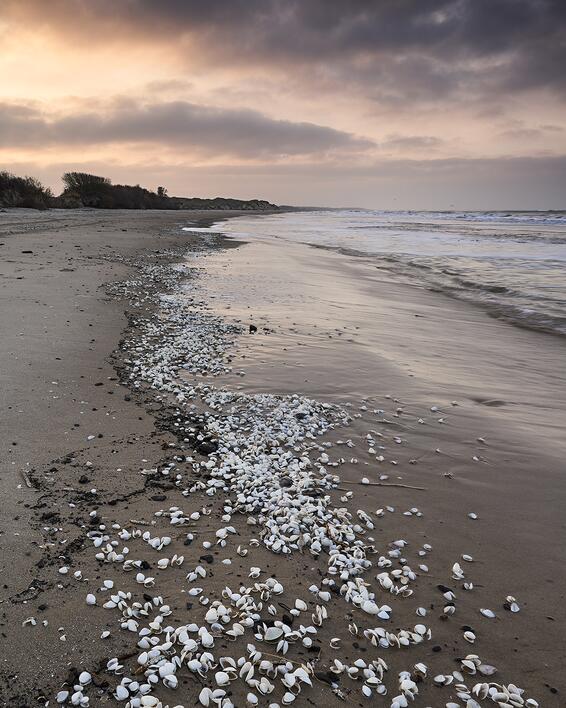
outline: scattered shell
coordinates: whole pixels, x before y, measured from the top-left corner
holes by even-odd
[[[396,507],[384,505],[373,514],[349,505],[355,497],[350,489],[334,504],[340,480],[331,470],[345,464],[372,465],[360,483],[370,485],[370,479],[388,480],[389,474],[375,474],[375,465],[401,465],[402,459],[391,460],[391,444],[406,446],[412,427],[395,421],[414,419],[425,425],[431,417],[417,418],[407,405],[387,412],[367,405],[341,407],[295,395],[249,394],[210,384],[211,378],[231,370],[224,357],[242,327],[212,315],[181,283],[186,263],[175,267],[160,262],[136,273],[134,281],[147,279],[136,310],[141,312],[164,272],[170,275],[166,294],[155,297],[156,314],[140,315],[131,341],[126,337],[124,375],[134,389],[155,391],[159,399],[179,402],[171,423],[183,445],[156,469],[142,469],[146,481],[163,479],[192,505],[156,509],[153,516],[121,526],[92,510],[86,532],[99,566],[130,571],[128,592],[106,579],[97,594],[104,598],[104,610],[118,615],[118,628],[133,635],[138,670],[128,675],[130,663],[113,658],[106,663],[106,672],[121,681],[109,690],[133,708],[161,706],[160,686],[176,690],[182,670],[192,672],[197,681],[207,683],[198,694],[198,702],[205,707],[233,708],[229,686],[236,681],[245,686],[247,705],[258,706],[261,697],[283,690],[282,705],[289,705],[312,683],[316,657],[334,625],[325,624],[336,602],[349,603],[332,618],[352,617],[347,630],[376,648],[345,663],[336,658],[328,668],[337,681],[330,683],[337,698],[356,700],[345,685],[352,679],[366,698],[385,695],[392,682],[384,682],[388,667],[380,654],[426,644],[434,631],[423,623],[403,628],[392,622],[393,608],[417,591],[420,573],[429,573],[429,566],[420,562],[433,551],[430,544],[412,546],[417,533],[410,531],[424,512],[416,506],[405,505],[399,510],[406,518],[407,538],[387,539],[383,530]],[[450,674],[438,674],[431,680],[438,686],[451,686],[456,699],[470,708],[488,696],[498,704],[537,708],[537,703],[514,685],[478,684],[471,688],[465,683],[472,675],[491,676],[496,670],[471,653]],[[283,584],[268,574],[270,563],[240,573],[242,560],[260,547],[284,559],[294,553],[312,556],[321,573],[310,587],[310,602],[283,596]],[[369,432],[362,446],[351,438],[335,444],[359,450],[358,458],[331,456],[324,450],[335,445],[324,434],[363,415],[360,411],[393,428]],[[390,707],[406,708],[416,697],[430,669],[415,656],[398,676]],[[85,707],[95,698],[91,673],[82,670],[72,691],[57,693],[57,701]],[[459,562],[451,564],[455,589],[439,585],[444,601],[444,620],[456,613],[456,585],[472,590]],[[163,586],[169,606],[158,592],[164,578],[172,582],[180,574],[191,623],[179,625],[179,606],[170,599],[170,585]],[[191,547],[193,569],[178,571],[185,558],[177,553],[182,542]],[[232,585],[214,593],[213,569]],[[197,558],[201,549],[224,549],[220,567],[211,553]],[[234,641],[232,656],[219,656],[216,650]],[[234,554],[229,552],[239,531],[246,546],[238,545]],[[475,643],[476,633],[464,626],[464,640]],[[505,608],[517,612],[517,601],[508,595]],[[330,649],[339,650],[342,639],[330,638]],[[88,593],[86,603],[96,606],[98,596]],[[418,618],[432,614],[424,607],[417,607]],[[241,517],[244,529],[229,525]],[[473,557],[463,553],[460,560],[471,564]],[[492,610],[480,609],[483,616],[494,618]],[[66,576],[70,567],[62,566],[58,573]],[[306,664],[296,664],[302,650]],[[221,528],[210,526],[221,518]],[[368,576],[376,573],[377,586]]]

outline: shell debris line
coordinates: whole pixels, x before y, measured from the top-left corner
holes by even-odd
[[[461,656],[430,653],[438,628],[456,612],[462,593],[473,597],[474,557],[464,552],[450,566],[436,569],[445,580],[435,590],[441,610],[419,600],[419,580],[428,576],[434,545],[415,540],[414,526],[427,511],[422,496],[399,510],[388,504],[373,510],[356,508],[354,488],[344,489],[338,471],[343,464],[357,462],[354,448],[362,444],[375,463],[370,479],[388,485],[383,463],[404,440],[403,432],[387,433],[389,418],[400,414],[393,398],[390,411],[321,402],[302,395],[247,394],[214,384],[215,378],[230,371],[233,350],[245,327],[210,313],[201,281],[205,254],[189,252],[183,264],[126,261],[136,268],[136,277],[110,286],[111,295],[129,299],[132,309],[120,356],[122,380],[149,400],[158,401],[168,410],[163,422],[179,443],[174,455],[158,469],[143,471],[146,478],[167,479],[178,494],[178,503],[168,506],[156,502],[151,516],[141,520],[113,517],[113,507],[93,510],[86,536],[106,580],[95,585],[75,567],[61,567],[59,573],[74,578],[100,643],[107,648],[117,634],[127,638],[129,649],[106,659],[102,666],[81,666],[74,682],[64,683],[48,704],[83,706],[118,703],[128,708],[200,706],[269,706],[317,704],[322,691],[337,702],[353,700],[403,708],[433,694],[420,705],[473,708],[484,705],[535,708],[540,704],[515,683],[494,681],[497,669],[481,657],[482,638],[499,622],[522,609],[511,594],[499,613],[476,604],[477,627],[450,625],[469,647]],[[369,414],[385,431],[368,430],[365,440],[342,439],[353,420]],[[404,516],[407,538],[386,537],[376,529],[396,513]],[[445,420],[448,413],[436,410],[427,413]],[[359,653],[351,657],[348,643]]]

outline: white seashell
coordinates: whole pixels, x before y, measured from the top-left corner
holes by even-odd
[[[346,668],[344,664],[342,664],[339,660],[335,659],[333,664],[330,666],[330,670],[334,673],[338,674],[342,673],[345,669]]]
[[[167,688],[176,689],[178,685],[178,681],[177,677],[173,674],[167,674],[163,679],[163,683]]]
[[[457,580],[462,579],[465,577],[464,573],[459,563],[455,562],[452,568],[452,577]]]
[[[257,688],[262,695],[268,695],[273,691],[275,687],[266,677],[262,677]]]
[[[228,673],[227,673],[223,671],[220,671],[215,674],[215,679],[217,684],[222,687],[223,686],[229,685],[230,681],[230,677],[229,677]]]
[[[119,684],[116,688],[115,692],[114,694],[117,699],[123,701],[128,699],[130,695],[128,688],[121,684]]]
[[[206,687],[201,690],[199,694],[199,701],[202,705],[206,707],[210,705],[212,698],[212,692],[210,688]]]
[[[294,674],[289,672],[284,675],[282,681],[285,686],[289,688],[291,688],[295,685],[296,681],[297,680],[295,675]]]
[[[428,670],[426,665],[423,663],[416,663],[414,667],[415,672],[419,674],[424,677],[426,676]]]
[[[312,682],[310,677],[307,671],[303,667],[299,667],[299,668],[295,670],[294,674],[298,680],[312,687]]]
[[[376,604],[376,603],[370,600],[365,600],[362,605],[361,609],[368,614],[372,615],[376,615],[380,612],[380,608]]]
[[[267,629],[264,636],[264,640],[269,642],[278,640],[283,634],[283,630],[280,627],[272,626]]]
[[[476,666],[474,662],[467,659],[465,659],[461,661],[462,669],[467,669],[472,675],[476,673]]]
[[[210,608],[207,612],[205,616],[205,621],[210,624],[217,622],[219,617],[217,610],[214,608]]]
[[[479,683],[474,685],[472,689],[472,693],[479,698],[483,700],[483,699],[487,698],[489,691],[489,684],[485,683]]]
[[[486,676],[490,676],[494,675],[497,671],[496,667],[486,664],[481,664],[476,668],[478,668],[478,672]]]
[[[204,647],[209,648],[213,647],[214,645],[214,639],[212,635],[208,632],[206,631],[202,633],[201,638],[201,642]]]
[[[484,616],[488,618],[495,618],[496,616],[494,612],[492,610],[484,608],[480,608],[480,613]]]

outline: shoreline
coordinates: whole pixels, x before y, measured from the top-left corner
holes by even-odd
[[[520,327],[562,336],[566,333],[566,320],[564,316],[564,293],[560,286],[560,262],[564,260],[566,238],[563,224],[536,226],[530,223],[512,227],[502,221],[492,224],[488,221],[443,222],[436,213],[423,212],[415,215],[412,221],[397,220],[391,224],[382,212],[375,212],[371,219],[354,217],[347,209],[334,218],[321,210],[317,215],[268,215],[260,222],[243,218],[238,225],[227,224],[228,233],[262,239],[264,230],[269,237],[293,243],[303,243],[317,249],[334,251],[348,257],[373,258],[377,269],[384,270],[393,281],[410,284],[420,283],[430,289],[470,303],[482,309],[494,318],[513,323]],[[538,241],[545,256],[539,261],[532,252]],[[498,257],[498,242],[509,257]]]
[[[143,485],[140,489],[140,478],[139,474],[146,464],[152,468],[156,461],[160,462],[158,469],[172,463],[176,464],[175,455],[184,455],[186,451],[197,448],[196,458],[203,464],[216,451],[206,453],[206,447],[202,449],[203,454],[199,456],[198,449],[202,444],[194,434],[188,435],[188,442],[184,444],[184,439],[177,434],[173,436],[170,431],[175,431],[175,425],[178,421],[174,414],[167,406],[163,397],[144,401],[145,409],[136,403],[136,395],[125,391],[118,381],[111,381],[106,374],[111,368],[110,363],[104,366],[96,376],[101,381],[97,381],[92,384],[100,390],[95,393],[101,393],[104,388],[106,394],[119,392],[124,394],[124,401],[116,405],[117,398],[112,400],[112,413],[107,409],[103,412],[106,418],[104,431],[101,426],[100,417],[94,416],[96,423],[92,423],[89,428],[90,434],[104,435],[100,438],[95,437],[93,441],[88,441],[89,444],[85,444],[84,435],[86,428],[81,418],[81,434],[73,436],[74,440],[65,441],[66,451],[67,456],[70,447],[75,450],[72,463],[61,461],[65,455],[58,457],[57,471],[45,474],[45,460],[43,466],[43,476],[51,477],[55,481],[47,484],[54,484],[59,495],[56,507],[62,519],[45,519],[44,523],[68,525],[67,529],[75,525],[79,529],[75,540],[70,542],[76,544],[70,556],[69,564],[72,568],[76,567],[75,560],[75,552],[80,560],[81,567],[88,568],[89,582],[89,589],[96,587],[97,578],[101,580],[111,574],[104,566],[92,565],[93,550],[88,544],[84,546],[84,528],[88,529],[90,523],[92,529],[96,528],[96,522],[89,522],[84,513],[85,509],[100,506],[104,513],[104,519],[111,516],[116,519],[122,517],[119,522],[123,525],[129,522],[132,518],[137,520],[151,512],[150,509],[165,507],[177,502],[180,506],[186,505],[186,501],[179,495],[175,485],[155,474],[143,474]],[[466,473],[467,465],[462,462],[455,462],[450,456],[442,462],[435,461],[431,464],[426,463],[424,473],[419,472],[419,477],[423,474],[433,493],[427,492],[424,500],[420,495],[425,493],[406,490],[395,490],[395,497],[387,497],[395,502],[395,506],[410,508],[415,502],[415,495],[417,495],[418,503],[423,505],[423,509],[427,508],[424,513],[424,518],[410,519],[410,522],[425,524],[418,531],[413,528],[409,533],[414,536],[413,542],[417,539],[429,538],[433,535],[440,548],[440,566],[437,566],[429,581],[423,573],[419,583],[424,583],[424,588],[419,587],[415,589],[415,594],[421,598],[421,593],[431,604],[439,606],[437,611],[440,611],[438,591],[435,586],[439,581],[454,586],[454,581],[450,577],[450,566],[456,560],[463,549],[461,544],[468,534],[464,513],[470,503],[465,498],[465,494],[476,494],[475,501],[479,499],[477,494],[486,483],[486,479],[466,479]],[[42,642],[45,638],[40,633],[44,629],[40,626],[27,626],[22,629],[17,629],[19,633],[24,634],[29,631],[37,632],[34,638],[38,637],[38,651],[41,656],[41,651],[52,651],[52,646],[65,646],[65,650],[71,649],[69,658],[73,657],[74,665],[79,664],[81,670],[87,670],[89,663],[96,665],[99,657],[114,655],[120,656],[119,649],[126,652],[131,651],[132,643],[129,637],[124,637],[127,632],[116,632],[115,618],[107,617],[102,609],[96,609],[95,618],[100,618],[102,622],[108,622],[108,626],[112,628],[112,643],[112,650],[116,649],[115,654],[104,654],[104,651],[112,652],[103,646],[104,642],[92,641],[85,643],[84,636],[84,620],[92,622],[95,628],[101,629],[97,624],[97,620],[92,618],[91,609],[84,604],[84,594],[87,590],[81,586],[77,589],[75,580],[67,581],[66,576],[55,576],[59,555],[63,555],[67,552],[65,548],[62,554],[57,555],[57,550],[61,551],[62,546],[55,546],[55,552],[49,551],[51,566],[45,566],[45,573],[53,584],[44,589],[40,587],[41,596],[43,599],[46,595],[54,597],[47,602],[47,608],[40,612],[34,611],[39,623],[43,617],[49,617],[49,625],[45,629],[44,635],[50,632],[51,636],[44,646]],[[508,681],[514,681],[520,685],[530,684],[526,687],[536,689],[535,697],[542,701],[539,705],[560,705],[552,700],[560,700],[560,693],[556,699],[555,694],[548,692],[541,696],[542,684],[545,678],[558,682],[556,673],[558,665],[555,664],[547,669],[543,669],[542,662],[547,661],[554,650],[559,648],[556,644],[546,650],[542,647],[535,647],[536,661],[541,661],[536,680],[531,672],[533,670],[532,659],[514,675],[510,675],[509,668],[506,664],[510,660],[505,655],[504,646],[511,641],[516,631],[521,631],[521,648],[526,651],[525,641],[529,628],[533,615],[529,617],[531,598],[537,601],[544,600],[544,588],[538,598],[531,582],[526,591],[527,595],[526,608],[512,618],[518,620],[518,625],[510,624],[501,607],[501,599],[497,595],[498,609],[497,614],[504,616],[496,620],[498,627],[499,637],[489,637],[484,641],[491,642],[488,646],[491,656],[491,662],[496,663],[506,677]],[[269,390],[275,389],[282,395],[294,392],[290,389],[297,384],[297,377],[291,372],[287,377],[283,372],[280,379],[266,377],[265,361],[272,361],[275,369],[280,368],[281,360],[281,350],[277,351],[277,346],[271,344],[272,351],[268,353],[267,358],[262,352],[263,360],[258,357],[257,350],[254,355],[252,350],[256,348],[257,339],[249,339],[236,336],[239,345],[231,356],[234,360],[233,364],[238,366],[251,364],[248,370],[240,391],[241,395],[248,396],[253,395],[255,385],[260,389],[262,385]],[[283,569],[275,556],[264,549],[252,547],[249,551],[250,560],[246,561],[248,568],[250,564],[256,564],[274,573],[276,577],[282,577],[282,582],[291,597],[295,596],[304,598],[307,602],[311,603],[306,587],[302,587],[302,578],[306,583],[307,587],[314,577],[309,578],[309,564],[319,565],[320,559],[311,560],[298,559],[294,556],[288,559],[290,563]],[[234,261],[238,262],[240,269],[244,265],[247,258],[245,251],[255,247],[257,255],[257,245],[244,244],[243,248],[239,248],[240,242],[232,243],[237,249],[222,250],[230,242],[226,239],[220,239],[220,250],[204,251],[209,255],[203,255],[196,258],[195,267],[199,268],[199,261],[203,260],[208,274],[204,281],[204,288],[207,288],[206,282],[219,283],[210,279],[210,270],[216,267],[218,272],[231,273],[226,282],[230,282],[238,273],[234,267]],[[478,564],[472,563],[473,575],[478,575],[484,582],[479,584],[480,589],[484,583],[489,588],[490,582],[499,587],[503,587],[505,578],[501,576],[501,570],[493,569],[493,562],[497,559],[499,554],[486,548],[485,542],[489,536],[498,533],[498,519],[484,519],[483,512],[480,512],[479,528],[484,530],[475,538],[474,543],[483,557],[491,560],[491,565],[483,560]],[[451,658],[448,664],[442,651],[437,654],[427,649],[426,660],[433,663],[441,657],[445,666],[451,666],[456,652],[467,645],[460,640],[456,641],[457,629],[467,616],[474,625],[481,623],[477,618],[476,600],[470,601],[462,599],[464,606],[458,609],[458,613],[463,612],[462,616],[450,624],[451,620],[444,622],[444,629],[439,625],[440,636],[443,638],[445,650]],[[359,499],[361,495],[363,507],[369,512],[378,505],[383,505],[383,493],[377,494],[371,494],[373,489],[359,486],[360,470],[354,465],[340,465],[339,474],[349,483],[353,483],[351,490],[354,494],[356,504],[360,503]],[[399,513],[385,513],[385,518],[377,516],[373,523],[375,528],[376,542],[385,548],[382,535],[391,540],[404,537],[403,533],[408,532],[406,525],[408,519]],[[430,416],[423,407],[423,402],[407,403],[395,402],[394,398],[379,397],[376,392],[364,391],[360,398],[366,401],[366,408],[370,404],[383,406],[387,405],[392,415],[395,415],[395,409],[400,405],[406,406],[406,423],[413,427],[419,415]],[[410,455],[430,448],[430,430],[416,436],[413,442],[414,448],[409,445],[405,453],[400,454],[400,461],[403,471],[403,481],[416,482],[413,486],[417,486],[419,482],[418,478],[413,479],[415,467],[409,467]],[[106,332],[107,338],[101,347],[107,346],[108,340],[112,341],[118,336],[124,346],[123,335],[119,330],[119,322],[124,322],[120,312],[124,309],[132,309],[132,304],[128,306],[119,301],[112,301],[101,307],[100,318],[100,327],[107,327],[109,307],[116,322],[112,329],[111,333]],[[61,640],[54,631],[56,623],[62,620],[62,614],[52,609],[52,603],[58,601],[58,592],[63,593],[59,597],[63,597],[68,607],[75,608],[78,616],[73,618],[73,610],[71,610],[71,626],[65,626],[65,632],[66,638],[64,644],[58,644]],[[140,293],[136,293],[136,287],[135,282],[131,292],[122,292],[130,297],[135,296],[134,301],[138,303],[133,309],[139,312],[130,315],[130,323],[126,337],[131,336],[134,332],[136,336],[140,333],[132,331],[132,325],[136,326],[135,322],[138,317],[151,319],[151,303],[146,303]],[[83,483],[83,491],[77,494],[74,510],[78,507],[81,511],[65,510],[63,504],[67,501],[65,489],[66,480],[72,480],[76,478],[79,472],[88,475],[89,481]],[[304,694],[305,698],[318,696],[319,699],[338,705],[340,700],[336,693],[332,692],[328,683],[319,677],[315,692],[311,689]],[[443,689],[441,695],[436,687],[428,685],[428,682],[419,683],[420,694],[417,703],[422,703],[422,699],[426,699],[431,691],[429,700],[445,700],[449,700],[449,694],[447,689]],[[215,598],[225,582],[222,577],[223,571],[218,558],[210,566],[219,578],[207,580],[207,591],[211,588],[210,596]],[[327,263],[322,265],[317,263],[317,268],[311,268],[308,272],[314,279],[316,283],[320,283],[322,277],[321,273],[326,268],[327,277],[333,278],[337,280],[345,278],[343,270],[339,276],[338,266],[329,268]],[[463,418],[463,426],[456,425],[456,430],[448,433],[445,439],[446,445],[454,446],[450,453],[454,454],[456,447],[465,443],[461,440],[464,431],[469,425],[469,419]],[[404,626],[403,623],[417,622],[418,618],[414,614],[414,607],[412,614],[404,607],[396,607],[400,603],[395,602],[395,616],[394,627]],[[491,464],[503,465],[505,458],[511,454],[511,450],[507,448],[503,441],[498,440],[495,446],[487,453],[495,458]],[[442,488],[444,476],[443,469],[448,471],[452,469],[456,471],[458,476],[462,476],[463,480],[456,482],[459,486],[457,493]],[[414,657],[410,654],[406,657],[399,658],[388,655],[384,657],[387,661],[391,660],[394,666],[400,668],[404,667],[410,669],[417,659],[423,659],[423,653],[417,652],[418,656]],[[285,329],[287,325],[284,321],[277,322],[272,310],[265,307],[265,317],[272,317],[271,325],[276,325],[276,331],[274,335],[282,340],[289,337],[289,332]],[[230,313],[221,310],[221,320],[215,320],[215,326],[219,327],[223,319],[229,314],[233,319],[240,314],[237,310],[237,293],[232,292],[227,294],[234,299],[230,301]],[[51,675],[49,683],[50,688],[61,682],[61,661],[57,660],[47,669]],[[128,269],[121,264],[110,266],[100,263],[103,275],[115,272],[128,280],[133,278],[127,276]],[[342,636],[342,647],[338,655],[346,657],[352,657],[352,639],[347,633]],[[214,530],[222,523],[216,510],[211,516],[206,518],[205,527],[214,537]],[[175,262],[175,255],[172,251],[164,256],[146,259],[146,263],[158,266],[160,262]],[[314,372],[314,368],[308,354],[302,360],[298,346],[293,346],[293,352],[287,356],[298,357],[296,361],[303,361],[302,367],[310,367]],[[157,592],[163,582],[167,592],[173,595],[174,586],[164,574],[157,572],[159,583],[156,587]],[[157,292],[165,287],[168,281],[164,282],[158,272],[154,273],[150,272],[150,281],[155,283]],[[372,380],[379,386],[380,378],[375,368],[375,360],[366,360],[367,370],[372,372]],[[233,523],[238,518],[238,531],[242,538],[237,541],[242,541],[246,534],[245,523],[240,515],[224,523]],[[21,604],[17,603],[10,608],[10,621],[13,622],[24,614],[21,610]],[[185,553],[195,556],[193,560],[199,562],[199,554],[207,554],[193,545],[185,549]],[[155,572],[155,552],[150,550],[146,553],[140,552],[137,557],[145,556]],[[363,439],[364,430],[360,421],[353,421],[352,430],[359,438]],[[341,615],[342,605],[336,605],[343,602],[341,598],[332,601],[331,615]],[[352,699],[362,699],[359,691],[361,684],[347,685],[347,691],[357,691],[351,694]],[[450,512],[445,503],[452,496],[456,503],[458,516],[454,516],[454,512]],[[187,241],[186,232],[182,235],[167,237],[165,251],[180,237]],[[446,519],[452,530],[452,536],[448,538],[442,538],[443,534],[442,525]],[[339,634],[343,629],[337,619],[332,618],[330,623],[332,631]],[[218,379],[220,383],[226,375],[229,384],[233,386],[235,380],[243,381],[235,378],[235,373],[222,374]],[[25,657],[20,653],[18,657],[18,649],[13,644],[10,648],[12,659],[18,661]],[[325,630],[322,634],[324,646],[325,662],[327,661],[328,653],[327,645],[329,640],[329,636]],[[396,378],[387,375],[388,389],[401,381],[398,373]],[[178,693],[169,692],[167,698],[175,704],[182,700]],[[193,687],[187,689],[191,697],[188,703],[192,705],[199,691]],[[80,395],[85,389],[83,384],[79,382],[74,403],[82,400]],[[198,308],[207,301],[197,292],[193,295]],[[108,691],[101,685],[102,695],[97,700],[110,701]],[[297,338],[293,333],[290,340],[293,344],[297,344],[293,337],[298,340],[302,338],[308,339],[304,331],[300,331]],[[355,452],[364,460],[372,461],[371,455],[366,457],[368,453],[360,449]],[[60,534],[51,533],[50,538],[52,543],[61,544]],[[388,681],[390,689],[395,682],[396,672],[392,669]],[[92,363],[101,362],[100,351],[95,351],[92,356]],[[515,465],[519,462],[523,451],[519,451],[512,459],[511,465]],[[342,352],[348,350],[339,345],[337,349],[337,359],[335,363],[343,356]],[[250,282],[250,273],[241,270],[243,282]],[[195,411],[196,421],[204,424],[209,422],[208,418],[199,419],[200,412]],[[246,362],[240,358],[242,342],[247,356]],[[59,429],[59,421],[55,419],[53,423],[52,434]],[[461,530],[455,529],[457,518],[463,518]],[[111,362],[112,367],[123,365],[120,361],[112,358]],[[320,382],[320,386],[326,382],[326,387],[330,388],[329,399],[333,397],[332,387],[328,387],[328,380]],[[553,555],[558,552],[555,545],[547,564],[553,562]],[[46,509],[50,509],[52,505],[52,500],[43,500]],[[488,631],[483,625],[491,620],[481,619],[482,633]],[[241,306],[242,311],[241,320],[245,317],[246,300]],[[266,260],[256,264],[256,268],[266,267]],[[86,490],[93,484],[97,490],[95,494]],[[301,257],[301,266],[303,269],[308,257]],[[124,474],[116,474],[117,464],[121,470],[127,470]],[[329,440],[333,440],[334,448],[337,444],[336,437],[331,434]],[[30,494],[29,490],[22,489],[24,499]],[[320,666],[319,671],[328,671],[328,664],[324,663],[324,668]],[[202,243],[202,238],[194,238],[194,245]],[[110,443],[106,437],[117,433],[118,433]],[[210,309],[210,300],[204,309],[205,315]],[[496,597],[487,590],[488,599],[492,600]],[[312,356],[320,360],[316,347]],[[85,370],[83,367],[91,362],[81,362],[80,370]],[[296,278],[300,279],[304,274],[297,268],[298,274]],[[219,346],[224,347],[224,341],[221,336],[219,340]],[[466,451],[472,450],[470,444],[465,442]],[[458,605],[460,602],[460,595],[465,594],[461,589],[458,593]],[[207,338],[212,336],[210,330],[205,328]],[[387,596],[380,596],[381,602],[387,602]],[[468,653],[475,651],[475,647],[468,646]],[[234,334],[231,330],[226,330],[228,338]],[[63,584],[63,588],[56,588],[57,581]],[[456,419],[458,415],[450,413],[450,419]],[[344,606],[348,612],[352,612],[352,606]],[[359,617],[359,610],[354,610],[354,617]],[[138,469],[134,472],[133,468],[133,458]],[[111,499],[115,493],[119,492],[118,499]],[[211,312],[213,313],[219,308],[216,303]],[[22,526],[22,519],[18,519],[17,527]],[[99,396],[103,407],[105,396]],[[31,615],[32,611],[26,606],[25,611]],[[308,660],[309,652],[305,652],[306,659],[300,659],[304,661]],[[248,582],[245,574],[241,576],[247,581],[242,580],[238,582]],[[362,638],[354,643],[358,644],[366,640]],[[111,353],[107,351],[102,357],[103,359]],[[35,509],[36,513],[50,513]],[[512,522],[512,514],[505,520]],[[216,557],[220,551],[216,550],[212,554]],[[363,344],[362,349],[367,351],[367,344]],[[329,448],[329,454],[333,455],[335,451]],[[437,552],[437,548],[435,543],[433,557]],[[201,426],[197,430],[205,431],[205,427]],[[122,580],[123,573],[119,572],[118,577]],[[99,635],[94,631],[93,640]],[[29,479],[35,480],[35,472]],[[211,383],[215,385],[215,380],[210,377]],[[342,435],[344,431],[339,429],[338,434]],[[302,701],[297,699],[296,704],[300,705]],[[69,617],[68,608],[64,616]],[[529,676],[525,676],[525,670],[529,671]],[[280,249],[279,253],[282,258],[284,254]],[[114,470],[111,477],[110,465]],[[142,287],[147,288],[147,280]],[[26,396],[31,396],[31,392],[26,392]],[[432,437],[436,440],[436,430]],[[92,466],[87,466],[86,462],[91,462]],[[36,598],[32,598],[28,604],[32,603]],[[440,521],[440,526],[438,526],[437,514]],[[413,556],[416,547],[412,546]],[[185,562],[191,567],[188,558]],[[535,524],[534,530],[540,532]],[[278,263],[272,257],[271,262]],[[525,598],[519,598],[521,604]],[[389,303],[384,303],[384,308],[388,306]],[[197,374],[196,379],[202,384]],[[120,439],[121,449],[117,444]],[[107,383],[103,384],[105,375]],[[103,385],[97,387],[97,383],[102,383]],[[78,404],[83,406],[86,410],[86,404]],[[134,247],[133,252],[140,250]],[[472,550],[467,547],[466,553]],[[52,610],[55,616],[50,617]],[[250,633],[251,641],[255,641]],[[46,699],[54,697],[46,695]],[[225,213],[218,216],[226,217]],[[360,414],[363,419],[365,412]],[[408,438],[414,437],[407,433]],[[427,521],[430,513],[432,518]],[[319,341],[322,335],[317,335]],[[394,490],[388,490],[389,495]],[[238,559],[232,558],[233,563]],[[53,671],[59,672],[54,676]],[[218,239],[212,237],[213,242]],[[270,336],[266,332],[266,339]],[[388,480],[381,480],[384,484]],[[339,372],[344,369],[335,369]],[[305,392],[294,390],[297,393]],[[414,558],[411,563],[417,562]],[[520,570],[517,579],[521,576]],[[286,385],[289,390],[284,390]],[[450,565],[445,565],[451,560]],[[482,645],[479,641],[478,648]],[[174,216],[179,217],[178,212]],[[257,317],[259,313],[253,313]],[[122,372],[122,380],[125,372]],[[74,442],[75,448],[70,442]],[[371,463],[375,466],[375,460]],[[431,557],[431,565],[434,558]],[[535,610],[535,616],[539,615]],[[15,636],[12,635],[12,643]],[[235,705],[241,705],[237,701]],[[330,350],[324,349],[325,353]],[[435,630],[438,623],[436,620]],[[431,420],[430,425],[435,421]],[[405,447],[402,444],[400,449]],[[175,281],[171,281],[172,286]],[[77,444],[82,441],[82,445]],[[77,486],[75,481],[73,486]],[[195,501],[191,506],[195,506]],[[549,632],[550,637],[553,632]],[[157,424],[157,431],[155,425],[160,420]],[[166,267],[165,271],[169,272]],[[82,537],[83,541],[79,542]],[[234,690],[239,691],[236,687]],[[383,429],[387,429],[387,425]]]

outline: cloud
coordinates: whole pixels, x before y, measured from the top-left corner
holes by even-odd
[[[565,131],[565,129],[563,126],[552,124],[545,124],[540,126],[540,129],[547,132],[556,133],[561,133]]]
[[[203,4],[202,0],[144,0],[84,2],[80,0],[4,0],[2,14],[8,21],[47,28],[71,43],[86,35],[92,43],[164,42],[181,57],[187,51],[195,61],[201,55],[209,67],[215,60],[227,66],[272,67],[297,80],[296,67],[309,67],[298,77],[305,83],[333,82],[335,86],[357,86],[378,100],[432,100],[439,96],[469,97],[502,95],[544,88],[564,97],[566,93],[566,40],[566,3],[562,0],[319,0],[217,0]]]
[[[499,133],[500,137],[523,141],[526,140],[536,140],[545,135],[545,131],[535,128],[518,128],[514,129],[506,130]]]
[[[189,91],[195,86],[192,82],[182,79],[167,79],[163,80],[156,80],[148,82],[145,86],[146,90],[152,93],[157,93],[161,94],[166,93],[176,93]]]
[[[556,135],[564,132],[564,127],[552,124],[546,124],[535,126],[526,126],[523,121],[516,120],[512,120],[509,127],[499,133],[499,137],[507,138],[518,141],[532,140],[536,140],[549,137],[554,139]]]
[[[264,159],[268,157],[318,155],[333,153],[355,153],[373,147],[374,142],[342,131],[312,123],[273,119],[259,112],[251,110],[218,108],[181,101],[139,104],[130,99],[124,100],[112,100],[108,110],[101,112],[87,111],[55,116],[36,107],[10,104],[0,105],[0,146],[6,148],[65,146],[86,146],[112,144],[130,145],[153,143],[157,145],[189,149],[203,155],[232,156],[248,159]]]
[[[380,143],[380,147],[387,149],[415,149],[419,150],[424,149],[435,149],[443,145],[444,141],[437,137],[433,136],[411,135],[401,135],[393,134],[388,136]]]
[[[552,163],[550,155],[564,155],[566,130],[562,117],[566,95],[566,0],[217,0],[205,3],[200,0],[1,0],[0,31],[8,43],[0,68],[22,70],[2,87],[6,103],[0,106],[0,145],[4,159],[36,159],[39,166],[99,159],[99,171],[115,179],[166,185],[178,193],[203,178],[211,191],[242,196],[262,195],[275,201],[371,205],[390,204],[427,207],[450,206],[459,190],[461,206],[528,204],[557,205],[564,182],[564,162]],[[526,150],[539,161],[511,161],[500,154],[523,155]],[[30,96],[43,98],[44,104],[26,102]]]

